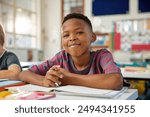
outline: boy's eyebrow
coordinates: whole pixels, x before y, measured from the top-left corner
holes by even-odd
[[[85,29],[83,27],[78,27],[73,30]],[[68,31],[63,30],[63,34],[64,33],[70,32]]]
[[[83,29],[85,28],[82,27],[78,27],[74,30]]]

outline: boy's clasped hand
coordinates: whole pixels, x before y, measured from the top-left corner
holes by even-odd
[[[55,65],[49,69],[46,74],[45,78],[43,80],[43,86],[50,87],[48,86],[55,87],[61,85],[61,83],[60,78],[61,80],[64,76],[62,72],[62,70],[60,70],[60,66],[59,65]]]

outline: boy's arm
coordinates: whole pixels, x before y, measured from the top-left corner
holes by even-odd
[[[63,77],[64,78],[60,79],[60,80],[63,86],[64,85],[78,85],[90,87],[96,88],[109,89],[121,89],[123,85],[123,79],[121,75],[122,74],[117,73],[107,74],[99,74],[87,75],[83,75],[71,73],[67,71],[62,68],[60,68],[61,73],[62,71]]]
[[[51,80],[52,78],[55,79],[57,77],[63,86],[64,85],[78,85],[90,87],[96,88],[109,89],[121,89],[123,85],[123,79],[121,75],[122,74],[117,73],[107,74],[95,74],[87,75],[83,75],[72,73],[71,73],[68,71],[62,68],[55,66],[53,66],[52,71],[56,71],[54,72],[49,72],[50,77],[51,75]],[[62,76],[61,78],[59,77]]]
[[[19,75],[19,79],[32,84],[41,85],[42,86],[43,85],[43,81],[44,77],[45,76],[39,75],[29,70],[26,70],[22,71]]]

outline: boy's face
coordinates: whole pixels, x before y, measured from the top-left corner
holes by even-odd
[[[62,26],[62,44],[64,48],[70,55],[75,56],[80,56],[86,53],[89,53],[90,47],[91,42],[95,40],[96,39],[95,35],[92,31],[89,26],[84,20],[73,18],[74,19],[70,19],[65,22],[64,23]]]

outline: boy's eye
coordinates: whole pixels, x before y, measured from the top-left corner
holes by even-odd
[[[70,34],[65,34],[64,33],[63,38],[67,38],[69,35]]]
[[[80,31],[75,34],[79,34],[77,35],[82,34],[84,34],[82,33],[84,32]]]

